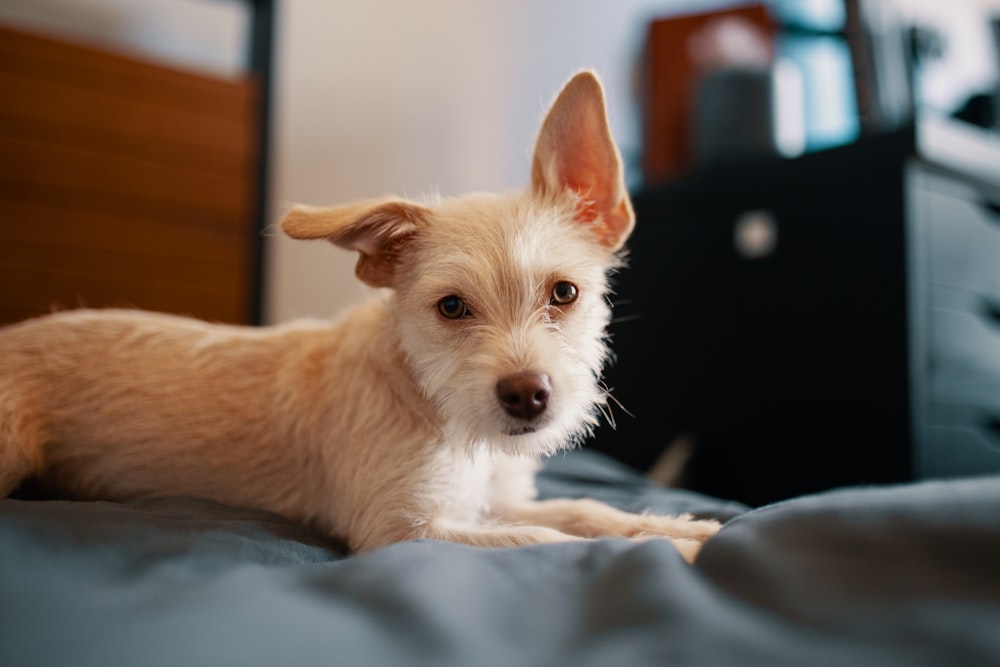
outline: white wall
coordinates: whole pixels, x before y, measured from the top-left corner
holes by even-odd
[[[583,67],[596,67],[608,89],[613,130],[627,158],[639,149],[638,119],[632,89],[634,63],[649,17],[687,7],[703,8],[711,3],[676,0],[510,0],[486,2],[463,0],[370,0],[366,2],[329,2],[325,0],[284,0],[278,24],[273,157],[275,223],[290,203],[333,204],[392,193],[416,197],[436,189],[447,196],[475,190],[503,190],[527,184],[531,144],[546,105],[573,71]],[[330,316],[365,294],[353,275],[354,256],[322,242],[292,242],[275,231],[269,239],[267,320],[280,322],[297,316]]]

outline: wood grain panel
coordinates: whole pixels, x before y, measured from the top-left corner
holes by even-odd
[[[140,224],[139,221],[160,221],[179,226],[206,227],[229,232],[231,239],[243,224],[238,211],[223,209],[193,208],[185,201],[146,198],[130,192],[112,192],[54,185],[46,183],[13,182],[0,179],[0,200],[14,202],[33,203],[68,210],[74,209],[92,213],[117,215]]]
[[[253,259],[252,186],[256,156],[255,87],[249,79],[227,81],[172,69],[101,50],[0,27],[0,285],[0,323],[76,306],[127,306],[187,314],[215,321],[245,322],[249,315]]]
[[[65,82],[82,89],[103,92],[161,107],[190,110],[211,117],[233,119],[243,124],[252,123],[254,94],[252,81],[248,79],[225,80],[174,69],[101,49],[37,35],[0,25],[0,71],[17,73],[29,79]]]
[[[210,281],[199,287],[179,285],[170,277],[158,282],[148,275],[127,275],[123,270],[112,274],[83,273],[61,268],[55,270],[41,265],[29,266],[15,266],[3,265],[0,269],[8,282],[4,287],[3,310],[21,313],[20,317],[33,317],[55,311],[81,307],[118,307],[151,309],[145,305],[152,302],[158,306],[155,310],[193,316],[210,321],[229,322],[242,322],[242,307],[231,298],[232,290],[230,285]],[[40,291],[46,295],[44,300],[37,298]]]
[[[142,210],[135,216],[124,216],[105,211],[96,213],[77,208],[60,208],[48,202],[39,203],[0,198],[0,219],[8,223],[0,225],[0,247],[27,246],[46,246],[94,251],[104,250],[109,252],[184,260],[201,260],[218,262],[233,266],[245,260],[245,242],[234,242],[232,233],[219,229],[212,225],[189,221],[176,221],[142,217]]]
[[[0,116],[13,121],[31,121],[46,128],[53,127],[73,128],[83,135],[93,133],[103,137],[119,137],[123,146],[150,143],[181,148],[206,148],[232,155],[245,161],[251,149],[250,129],[246,124],[230,119],[208,117],[185,110],[160,107],[128,99],[0,72],[0,89],[5,93],[0,99]]]
[[[246,151],[221,150],[212,146],[176,142],[149,135],[140,136],[123,134],[115,129],[84,128],[77,125],[46,121],[28,117],[15,117],[0,113],[0,127],[4,128],[2,134],[27,141],[46,142],[67,148],[127,157],[222,175],[240,174],[251,157],[249,142]]]
[[[15,183],[39,183],[56,187],[92,190],[108,195],[125,194],[142,197],[154,204],[158,201],[173,201],[198,209],[235,212],[240,219],[246,219],[249,198],[247,178],[236,175],[220,176],[178,167],[67,148],[50,143],[0,137],[0,180]]]

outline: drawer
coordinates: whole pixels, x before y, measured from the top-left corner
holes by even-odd
[[[930,402],[936,403],[972,405],[997,412],[1000,418],[1000,324],[984,312],[933,308],[928,311],[930,330],[927,385]]]
[[[1000,202],[994,201],[983,193],[971,187],[961,186],[965,191],[962,196],[957,196],[957,189],[947,193],[934,189],[925,189],[918,195],[918,205],[926,208],[923,212],[929,226],[929,240],[930,280],[931,284],[958,288],[1000,300]]]
[[[919,478],[950,477],[995,473],[1000,471],[1000,424],[988,422],[980,413],[969,411],[967,421],[948,424],[926,424],[917,428],[914,456],[914,473]]]
[[[929,291],[929,301],[932,308],[939,310],[964,312],[973,314],[981,318],[989,325],[1000,331],[1000,297],[976,292],[971,290],[943,285],[934,285]]]

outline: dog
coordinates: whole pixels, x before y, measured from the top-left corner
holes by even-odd
[[[77,310],[51,314],[0,329],[0,498],[9,495],[27,477],[72,498],[117,500],[183,494],[272,511],[341,539],[356,553],[411,539],[430,538],[483,547],[509,547],[610,536],[669,539],[688,562],[720,527],[716,521],[623,512],[590,499],[536,500],[534,476],[541,458],[580,443],[592,430],[608,397],[599,380],[608,355],[609,275],[623,264],[623,247],[635,223],[620,156],[610,134],[602,85],[593,72],[581,71],[567,82],[546,114],[535,144],[529,187],[519,192],[412,201],[390,197],[329,208],[293,206],[280,224],[295,239],[324,239],[357,254],[356,276],[379,291],[335,322],[305,321],[260,328],[211,324],[189,318],[131,310]]]

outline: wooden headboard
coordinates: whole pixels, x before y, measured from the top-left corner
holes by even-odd
[[[259,88],[251,76],[229,81],[182,71],[98,49],[0,26],[0,305],[0,324],[76,306],[125,306],[186,314],[216,321],[240,323],[252,320],[258,268],[255,255],[259,232],[254,217],[260,115]]]

